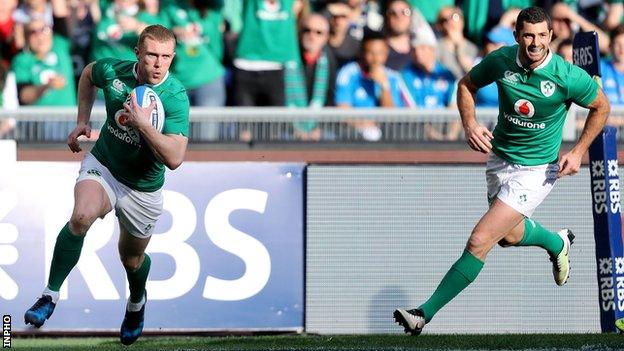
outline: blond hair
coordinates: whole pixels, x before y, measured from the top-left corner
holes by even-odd
[[[169,29],[161,25],[157,24],[155,25],[151,25],[145,28],[141,33],[138,42],[137,46],[140,50],[143,46],[147,38],[151,39],[155,41],[160,42],[173,41],[175,47],[176,39],[174,33]]]

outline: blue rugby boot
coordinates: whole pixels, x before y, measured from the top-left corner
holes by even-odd
[[[146,292],[145,291],[144,299],[144,303],[139,311],[128,311],[128,306],[126,309],[125,316],[121,326],[120,333],[120,340],[122,344],[126,345],[130,345],[133,343],[141,336],[144,324],[144,319],[145,307],[147,300]],[[127,302],[130,304],[130,301]]]
[[[52,297],[48,295],[42,295],[35,303],[31,308],[27,310],[24,316],[26,324],[31,324],[38,328],[42,326],[46,320],[50,318],[54,310],[56,305],[53,301]]]

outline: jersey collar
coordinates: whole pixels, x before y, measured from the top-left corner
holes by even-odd
[[[157,84],[153,85],[150,86],[154,87],[158,87],[159,86],[167,80],[169,76],[169,71],[167,71],[165,75],[161,81]],[[134,78],[138,81],[139,78],[138,77],[137,67],[138,63],[135,63],[133,67],[132,71]]]
[[[546,57],[542,63],[533,69],[533,71],[543,68],[551,61],[553,55],[551,51],[550,48]],[[519,58],[519,53],[520,47],[518,46],[516,54],[516,62],[519,67],[526,70],[523,66]]]

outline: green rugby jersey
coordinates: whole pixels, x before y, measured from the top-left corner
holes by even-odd
[[[237,47],[237,58],[258,61],[271,61],[283,63],[297,59],[298,53],[298,45],[296,29],[296,20],[292,10],[294,0],[279,0],[273,3],[263,0],[244,0],[243,5],[243,27]]]
[[[512,163],[529,166],[556,162],[562,138],[563,125],[569,108],[572,102],[585,107],[595,99],[599,88],[596,82],[582,69],[567,62],[560,56],[549,53],[544,62],[533,70],[525,70],[521,65],[517,55],[518,44],[497,50],[489,54],[469,72],[470,79],[478,88],[496,82],[498,88],[499,108],[498,122],[493,132],[493,152],[500,157]]]
[[[136,61],[121,60],[112,58],[98,60],[92,67],[92,78],[95,85],[103,90],[105,98],[107,116],[99,137],[91,152],[103,165],[107,167],[117,180],[135,190],[151,192],[160,189],[164,182],[165,165],[154,156],[150,148],[137,131],[120,121],[120,113],[124,110],[122,105],[132,90],[139,85],[135,69]],[[165,113],[165,120],[162,133],[188,136],[189,122],[189,101],[185,89],[177,79],[167,73],[162,82],[156,85],[149,85],[160,97]]]
[[[76,89],[73,76],[72,60],[70,54],[70,42],[64,37],[54,35],[51,49],[42,60],[29,50],[24,50],[15,57],[12,62],[12,70],[14,71],[17,84],[40,86],[47,84],[52,76],[57,75],[61,75],[66,79],[66,83],[64,87],[60,89],[47,89],[40,98],[35,101],[32,105],[37,106],[76,106],[77,102]]]

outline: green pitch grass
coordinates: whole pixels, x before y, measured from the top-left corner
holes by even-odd
[[[513,335],[422,335],[418,337],[412,337],[405,335],[341,335],[329,336],[295,335],[229,337],[143,337],[130,347],[123,346],[114,338],[12,338],[12,348],[20,350],[85,350],[89,351],[104,350],[151,350],[155,351],[168,350],[192,351],[209,350],[369,350],[500,350],[594,350],[607,351],[624,349],[624,335],[614,334],[515,334]]]

